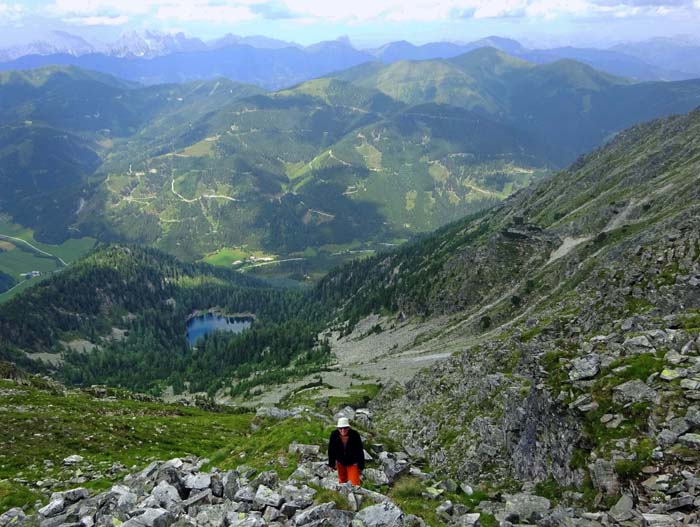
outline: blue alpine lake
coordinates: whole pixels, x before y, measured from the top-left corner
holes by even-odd
[[[251,327],[253,317],[237,316],[225,316],[215,313],[207,313],[188,319],[186,336],[190,346],[194,346],[197,340],[206,335],[218,331],[222,331],[234,333],[239,333]]]

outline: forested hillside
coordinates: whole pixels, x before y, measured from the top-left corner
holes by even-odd
[[[275,378],[283,378],[317,366],[327,359],[327,350],[316,340],[323,318],[301,293],[274,289],[252,278],[204,264],[187,264],[153,250],[135,247],[111,246],[102,248],[0,307],[0,351],[4,360],[13,360],[28,368],[54,372],[68,382],[83,385],[101,383],[157,392],[169,384],[182,391],[186,380],[194,391],[215,390],[234,379],[243,380],[253,371],[273,370],[268,377],[261,376],[251,385]],[[213,308],[222,313],[249,313],[255,316],[254,327],[238,336],[208,338],[195,349],[188,346],[185,336],[188,317],[198,310],[206,311]],[[53,365],[42,364],[49,359]]]

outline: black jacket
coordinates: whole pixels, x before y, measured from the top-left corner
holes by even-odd
[[[359,433],[353,429],[349,430],[347,445],[344,446],[340,437],[340,432],[336,429],[331,433],[328,448],[328,464],[331,468],[335,468],[337,461],[346,466],[357,464],[359,469],[363,470],[365,465],[363,445]]]

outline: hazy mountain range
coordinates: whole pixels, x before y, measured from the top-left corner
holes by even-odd
[[[95,53],[119,57],[138,57],[149,58],[174,53],[207,50],[212,50],[233,45],[249,45],[256,48],[271,49],[290,47],[301,47],[296,44],[262,36],[249,36],[245,37],[229,34],[207,42],[195,37],[189,37],[182,33],[163,33],[155,31],[129,32],[122,34],[117,40],[110,43],[89,42],[80,36],[57,30],[50,33],[46,38],[30,42],[29,44],[14,46],[0,50],[0,60],[11,60],[28,55],[41,55],[64,54],[78,56]]]
[[[577,60],[605,72],[638,80],[680,80],[700,77],[700,43],[686,39],[657,39],[620,45],[607,49],[564,47],[548,49],[528,49],[512,39],[491,37],[467,43],[436,42],[418,46],[405,41],[393,42],[371,49],[357,49],[345,38],[305,46],[261,36],[242,37],[230,34],[208,42],[179,33],[133,32],[122,35],[117,41],[109,44],[92,44],[80,37],[56,31],[48,39],[9,49],[0,50],[0,69],[6,70],[34,68],[52,64],[71,65],[101,71],[126,79],[151,84],[188,81],[222,76],[241,82],[252,83],[270,89],[277,89],[366,62],[377,61],[388,63],[410,60],[448,59],[482,47],[492,47],[528,61],[540,64],[549,63],[566,58]]]

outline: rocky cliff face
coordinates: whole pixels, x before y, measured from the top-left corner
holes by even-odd
[[[477,221],[490,223],[490,231],[483,239],[446,262],[441,270],[445,305],[455,305],[454,299],[477,295],[479,302],[466,302],[440,338],[452,344],[462,338],[463,352],[421,374],[405,386],[391,386],[375,402],[379,425],[407,445],[426,454],[432,465],[469,481],[504,488],[556,481],[560,494],[568,487],[571,504],[591,507],[624,493],[632,496],[629,508],[622,502],[623,519],[673,511],[688,512],[696,499],[693,485],[673,488],[673,483],[695,473],[700,456],[700,425],[697,421],[700,376],[700,111],[683,116],[656,122],[623,133],[608,146],[580,160],[570,169],[512,198],[498,210]],[[500,275],[501,282],[487,278]],[[436,309],[447,311],[439,301]]]

